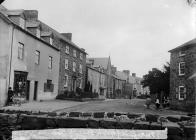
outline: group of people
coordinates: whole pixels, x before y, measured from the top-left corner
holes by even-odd
[[[163,100],[162,104],[163,108],[169,107],[169,98],[168,97],[164,97]],[[155,102],[156,108],[157,109],[159,109],[161,104],[159,98],[156,98]],[[146,107],[149,108],[151,104],[151,99],[149,95],[146,100]]]

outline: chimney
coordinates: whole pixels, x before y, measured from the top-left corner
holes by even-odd
[[[136,77],[136,73],[132,73],[132,77]]]
[[[115,74],[117,70],[117,67],[115,67],[112,65],[111,69],[112,67],[112,74]]]
[[[84,52],[85,52],[85,49],[83,48],[79,48]]]
[[[128,70],[123,70],[124,73],[129,76],[130,75],[130,71]]]
[[[61,35],[62,35],[67,38],[67,39],[71,41],[72,39],[72,33],[61,33]]]
[[[36,10],[24,10],[24,13],[26,20],[37,21],[38,19],[38,11]]]

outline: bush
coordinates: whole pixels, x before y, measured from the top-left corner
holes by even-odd
[[[75,99],[90,98],[98,98],[99,96],[99,94],[97,93],[88,92],[84,92],[80,89],[78,87],[77,92],[69,91],[64,91],[64,94],[61,94],[57,95],[56,99],[62,99],[71,98]]]

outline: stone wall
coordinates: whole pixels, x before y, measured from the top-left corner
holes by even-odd
[[[179,56],[180,49],[173,52],[171,52],[170,73],[170,92],[171,104],[171,108],[185,110],[191,111],[195,111],[195,95],[196,91],[195,86],[194,84],[196,83],[195,79],[191,79],[188,77],[191,77],[196,71],[195,72],[196,68],[196,47],[190,45],[185,48],[185,54],[187,54],[183,56]],[[186,88],[186,98],[183,100],[179,100],[178,97],[179,96],[178,94],[179,86],[185,86]],[[185,75],[180,76],[179,73],[179,62],[185,62]]]
[[[168,127],[168,139],[175,140],[177,139],[182,140],[188,140],[195,139],[195,116],[161,116],[149,114],[132,114],[126,113],[104,112],[93,112],[95,113],[87,112],[65,112],[61,113],[47,112],[40,112],[18,111],[0,110],[0,125],[1,123],[0,132],[0,138],[10,138],[12,130],[39,130],[44,129],[67,128],[90,128],[113,129],[128,129],[151,130],[162,130]]]
[[[65,74],[68,75],[68,83],[67,90],[71,91],[72,83],[72,76],[75,74],[80,76],[81,78],[82,76],[82,89],[84,89],[85,83],[86,64],[86,54],[82,52],[82,51],[63,41],[56,39],[55,45],[56,43],[57,45],[55,46],[59,46],[60,50],[60,61],[59,78],[59,92],[60,94],[64,92],[65,88],[64,90],[65,81],[64,78]],[[83,69],[82,71],[83,71],[81,75],[79,72],[79,64],[81,64]],[[68,59],[68,69],[65,69],[65,59]],[[73,62],[77,63],[76,64],[76,72],[73,72]],[[66,45],[70,46],[69,47],[69,54],[66,54]],[[77,50],[76,51],[76,56],[78,57],[73,57],[73,49]],[[83,58],[81,61],[80,58],[80,53],[83,53]]]

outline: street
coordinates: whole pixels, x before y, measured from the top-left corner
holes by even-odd
[[[146,109],[145,104],[145,100],[143,99],[107,99],[104,101],[97,101],[81,102],[62,100],[55,100],[39,102],[31,102],[23,104],[20,106],[10,106],[4,107],[1,109],[18,110],[38,111],[46,111],[59,112],[57,113],[64,112],[120,112],[139,113],[149,113],[154,114],[171,115],[175,115],[186,114],[185,112],[175,111],[162,109],[158,110],[155,109],[153,105],[149,108],[151,109]]]
[[[55,110],[55,112],[120,112],[139,113],[150,113],[155,114],[170,115],[174,115],[187,114],[184,112],[175,111],[169,110],[165,110],[163,109],[157,110],[153,107],[149,108],[151,109],[146,109],[145,104],[145,100],[143,99],[108,99],[110,100],[100,101],[92,101],[87,103],[74,106],[63,109]]]

